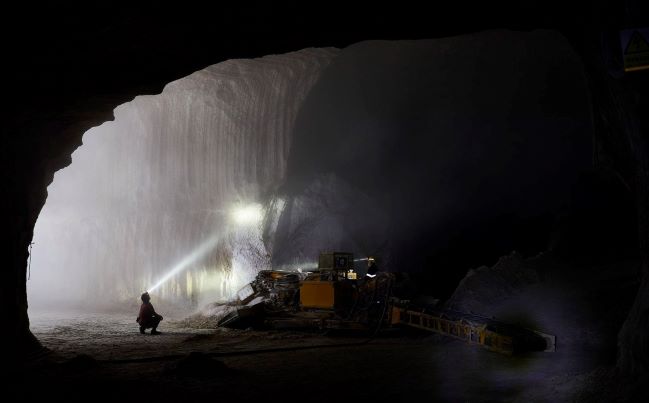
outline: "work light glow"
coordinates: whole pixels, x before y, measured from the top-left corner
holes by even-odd
[[[249,204],[251,205],[240,206],[232,209],[231,216],[235,223],[243,226],[259,224],[263,218],[262,207],[260,204]]]

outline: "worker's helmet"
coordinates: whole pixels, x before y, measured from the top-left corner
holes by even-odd
[[[148,293],[149,292],[146,292],[141,295],[141,299],[143,302],[147,302],[150,301],[150,297]]]

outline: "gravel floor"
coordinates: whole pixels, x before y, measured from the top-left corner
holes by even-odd
[[[318,401],[345,400],[483,402],[495,401],[542,402],[573,401],[583,379],[593,368],[588,351],[575,350],[510,357],[434,335],[408,332],[379,337],[369,341],[359,337],[325,336],[311,333],[190,328],[182,318],[166,317],[159,329],[164,333],[158,336],[139,334],[133,315],[121,314],[49,313],[31,314],[31,330],[54,355],[43,362],[26,370],[29,376],[19,379],[16,384],[24,386],[26,399],[68,400],[80,394],[102,392],[103,397],[125,401],[138,400],[142,394],[159,401],[220,399],[232,398],[238,401],[282,400],[287,401]],[[34,389],[24,385],[37,380],[45,387]],[[298,348],[292,352],[276,350]]]

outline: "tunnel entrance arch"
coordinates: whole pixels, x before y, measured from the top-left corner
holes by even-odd
[[[269,256],[261,236],[267,194],[277,187],[283,178],[292,129],[297,111],[310,88],[336,53],[335,48],[305,50],[255,59],[230,60],[204,69],[167,85],[160,95],[141,96],[115,109],[115,120],[91,129],[83,135],[83,144],[72,154],[72,164],[57,173],[48,190],[48,198],[35,227],[30,279],[27,284],[31,310],[57,305],[93,308],[113,305],[133,307],[144,290],[156,291],[158,299],[193,307],[229,298],[259,270],[269,265]]]

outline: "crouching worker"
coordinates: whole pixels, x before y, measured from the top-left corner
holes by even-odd
[[[150,297],[147,291],[141,295],[142,304],[139,313],[139,315],[136,320],[140,327],[140,333],[144,334],[146,329],[151,328],[151,335],[160,334],[161,333],[157,331],[157,327],[163,318],[162,316],[156,313],[153,306],[150,302]]]

